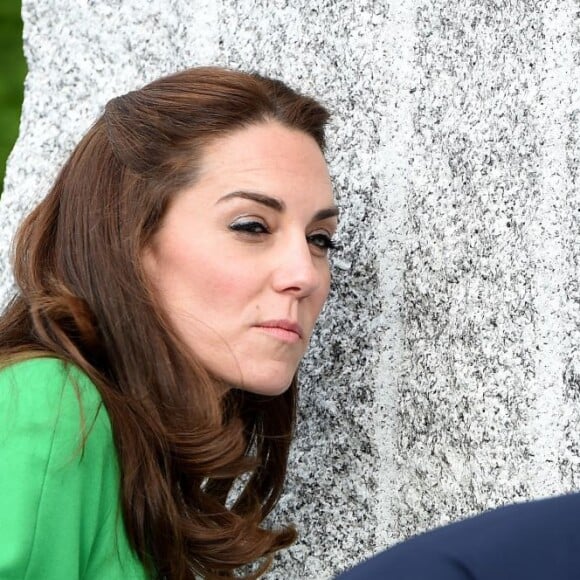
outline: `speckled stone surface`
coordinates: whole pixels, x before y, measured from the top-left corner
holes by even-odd
[[[268,73],[322,99],[333,112],[328,156],[342,213],[332,292],[303,368],[300,417],[286,491],[272,520],[297,524],[301,541],[277,558],[268,580],[325,579],[376,551],[421,530],[505,503],[580,488],[580,19],[576,0],[434,1],[265,0],[45,1],[24,0],[25,48],[29,66],[20,138],[10,159],[0,211],[0,303],[13,291],[7,261],[9,242],[24,213],[42,197],[63,160],[110,97],[178,68],[211,63]]]
[[[403,290],[404,361],[396,406],[400,427],[396,432],[397,498],[393,514],[394,538],[509,501],[550,494],[575,488],[578,475],[578,290],[578,149],[574,122],[578,112],[578,35],[576,7],[568,2],[514,2],[491,5],[463,1],[423,4],[416,12],[415,66],[419,74],[413,118],[414,130],[409,153],[412,158],[407,201],[408,223]]]

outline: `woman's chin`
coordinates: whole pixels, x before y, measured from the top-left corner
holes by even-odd
[[[256,394],[268,396],[277,396],[283,394],[290,386],[294,377],[294,373],[281,377],[281,375],[269,377],[266,376],[253,378],[253,380],[247,380],[240,384],[234,385],[236,389]]]
[[[238,356],[239,364],[226,365],[222,359],[222,366],[212,374],[221,384],[227,385],[226,390],[234,389],[267,396],[278,396],[288,390],[296,374],[299,364],[295,361],[265,360],[261,359],[256,362],[246,357],[245,365],[240,362],[244,360],[242,356]]]

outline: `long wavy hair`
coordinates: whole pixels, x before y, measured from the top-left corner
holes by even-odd
[[[293,528],[265,529],[261,523],[279,500],[285,477],[296,412],[297,384],[295,376],[289,389],[279,396],[265,397],[238,390],[223,391],[173,330],[143,271],[141,257],[173,198],[196,180],[205,147],[212,141],[243,127],[271,120],[310,135],[324,152],[324,128],[329,114],[317,101],[299,94],[276,79],[214,67],[199,67],[162,78],[142,88],[111,100],[62,168],[49,194],[25,220],[17,236],[13,260],[18,292],[0,319],[0,361],[39,356],[55,356],[82,369],[97,386],[110,418],[121,469],[122,515],[132,546],[153,577],[183,580],[197,578],[232,578],[239,567],[258,561],[259,567],[246,577],[256,578],[268,568],[276,551],[291,544],[297,535]]]

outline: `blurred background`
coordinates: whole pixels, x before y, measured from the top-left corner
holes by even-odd
[[[0,50],[2,67],[0,73],[0,196],[2,192],[7,158],[17,138],[23,95],[24,80],[26,72],[26,65],[23,53],[22,38],[21,0],[0,0]]]

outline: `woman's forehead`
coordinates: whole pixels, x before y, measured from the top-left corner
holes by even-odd
[[[236,191],[252,191],[283,200],[289,196],[291,201],[299,191],[317,203],[328,205],[333,205],[332,186],[325,159],[316,142],[308,135],[273,122],[248,127],[214,141],[207,149],[201,159],[199,175],[194,188],[204,192],[210,202],[215,202],[218,198]]]

